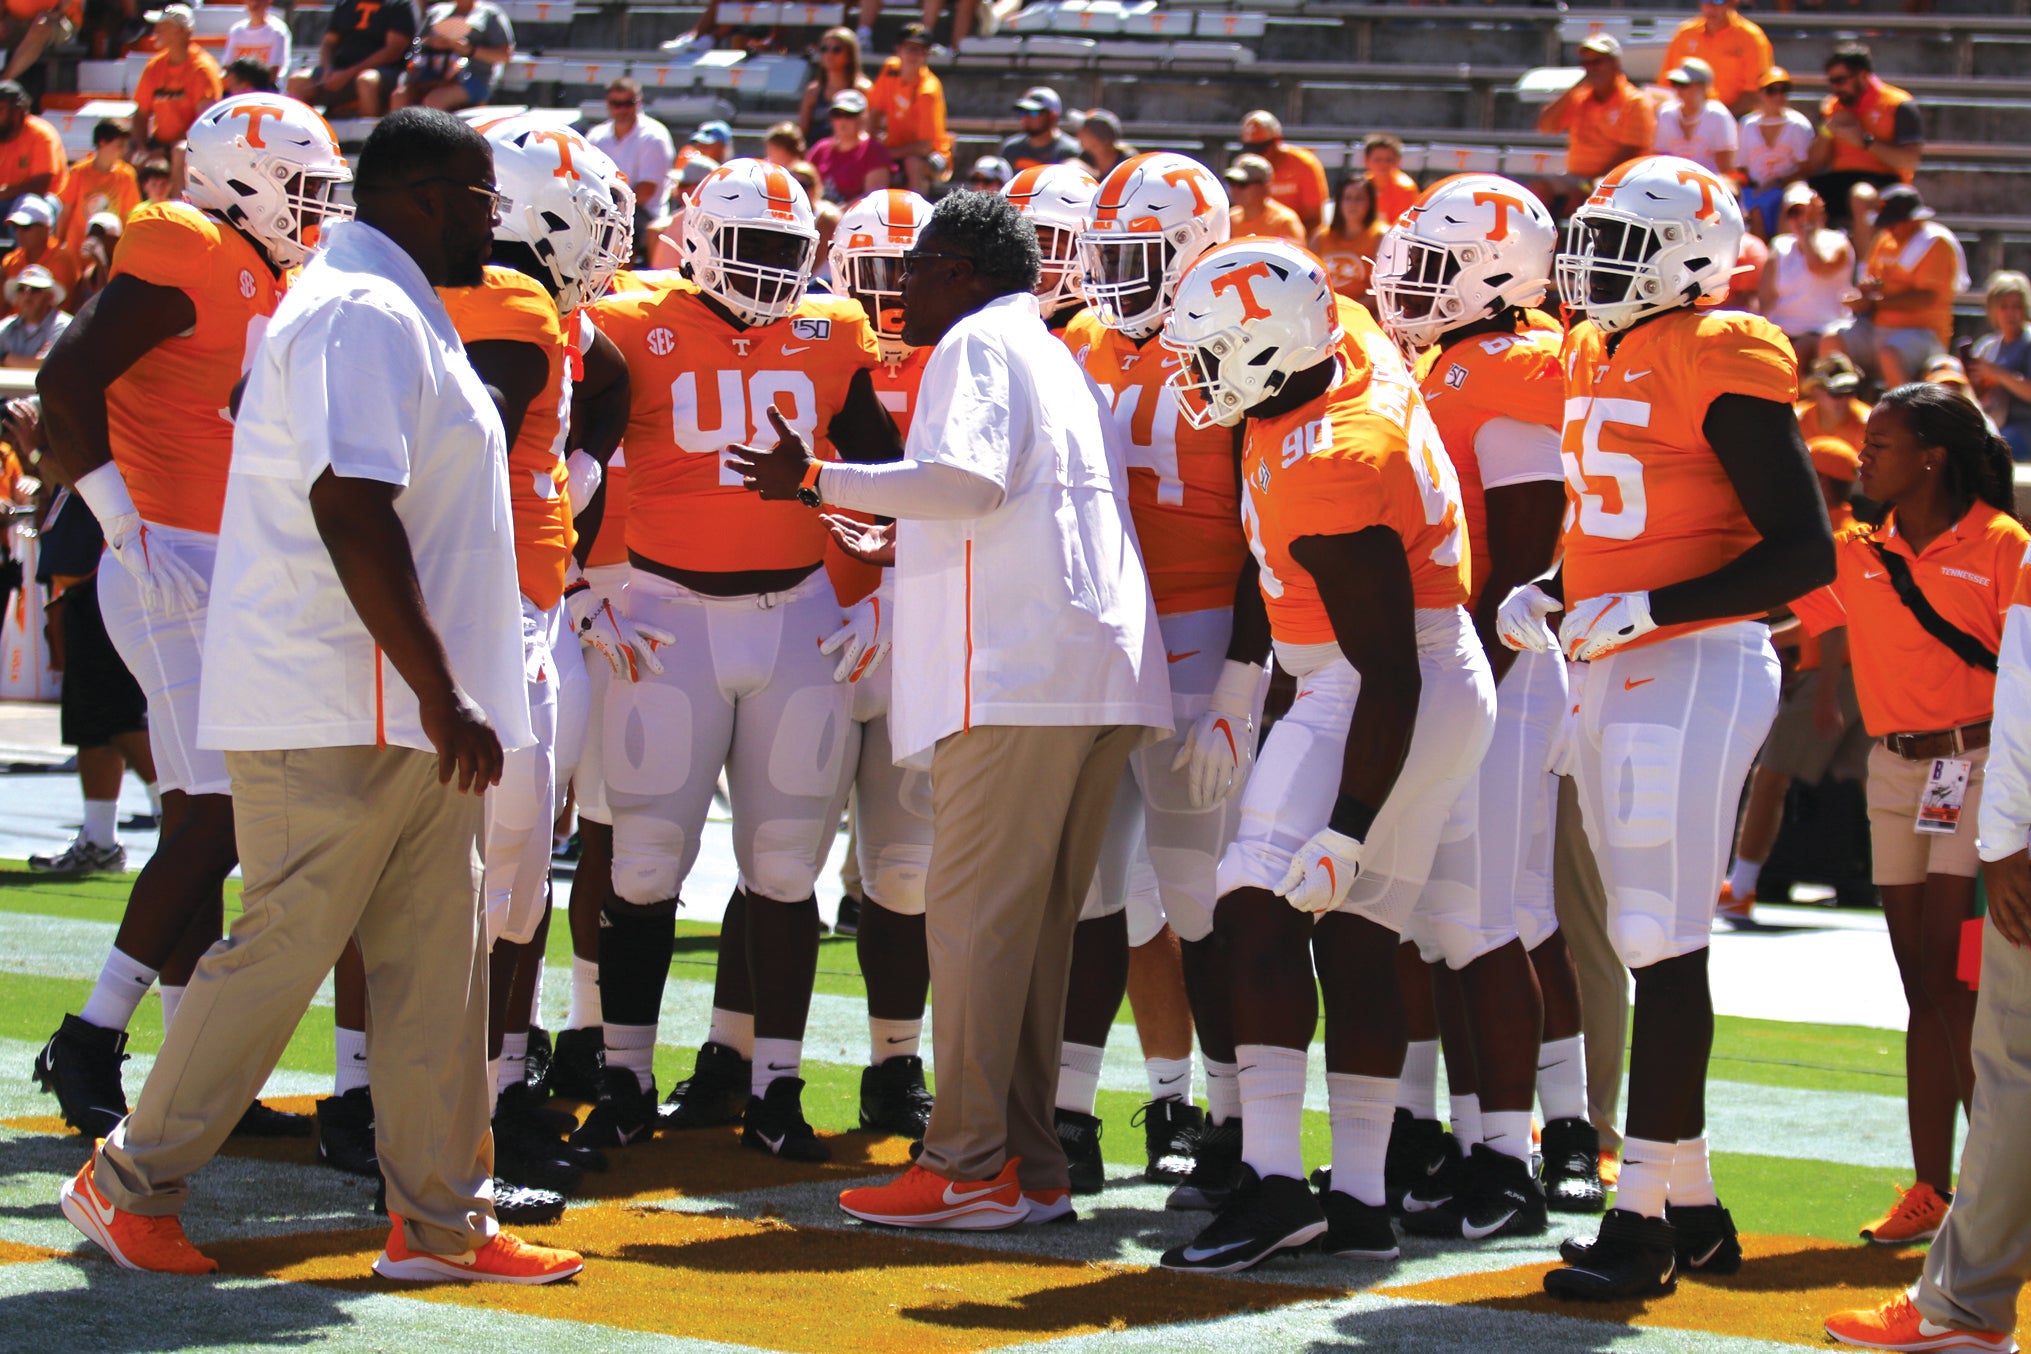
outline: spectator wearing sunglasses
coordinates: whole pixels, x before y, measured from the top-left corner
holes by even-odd
[[[608,120],[593,128],[587,139],[610,157],[625,176],[634,196],[635,264],[645,263],[650,242],[649,225],[664,214],[667,197],[666,179],[677,157],[671,134],[662,123],[642,111],[641,85],[631,78],[621,77],[610,82],[606,94]]]
[[[829,111],[838,94],[851,90],[867,95],[872,85],[864,74],[861,44],[853,30],[845,27],[833,27],[823,34],[813,54],[815,73],[803,90],[797,122],[808,146],[830,134]]]

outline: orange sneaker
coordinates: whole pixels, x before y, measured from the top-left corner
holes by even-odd
[[[570,1278],[584,1269],[582,1256],[572,1251],[529,1244],[508,1232],[497,1232],[485,1246],[456,1256],[413,1250],[406,1245],[404,1220],[395,1215],[385,1249],[372,1266],[376,1275],[393,1280],[491,1282],[530,1285],[547,1284]]]
[[[1909,1293],[1905,1291],[1876,1308],[1845,1311],[1830,1316],[1824,1323],[1827,1333],[1844,1344],[1871,1349],[1901,1351],[1994,1351],[1998,1354],[2015,1354],[2016,1344],[2009,1332],[1969,1331],[1937,1325],[1922,1317]]]
[[[1756,898],[1753,892],[1740,899],[1736,898],[1729,883],[1724,880],[1721,886],[1716,911],[1718,918],[1728,923],[1748,922],[1753,920],[1753,911]]]
[[[1025,1222],[1033,1223],[1069,1222],[1078,1221],[1068,1188],[1044,1190],[1024,1190],[1023,1197],[1028,1206]]]
[[[97,1143],[93,1154],[76,1175],[59,1187],[59,1204],[64,1217],[89,1239],[98,1245],[120,1266],[132,1270],[191,1275],[211,1274],[219,1269],[217,1262],[199,1252],[188,1240],[175,1216],[150,1217],[118,1209],[96,1186],[94,1172],[97,1159]]]
[[[1029,1207],[1018,1182],[1019,1159],[1011,1157],[994,1180],[982,1182],[952,1181],[916,1164],[891,1183],[843,1191],[839,1204],[845,1212],[863,1221],[898,1227],[970,1230],[995,1230],[1019,1224],[1029,1216]]]
[[[1899,1189],[1899,1201],[1884,1215],[1861,1229],[1860,1237],[1878,1245],[1905,1245],[1928,1241],[1936,1235],[1946,1216],[1951,1202],[1950,1196],[1943,1196],[1930,1185],[1920,1182],[1909,1190]]]
[[[1603,1189],[1614,1190],[1619,1182],[1620,1161],[1618,1151],[1603,1148],[1599,1154],[1598,1161],[1598,1172]]]

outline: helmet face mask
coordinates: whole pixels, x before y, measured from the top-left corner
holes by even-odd
[[[1038,223],[1035,228],[1042,257],[1037,292],[1043,312],[1049,314],[1069,303],[1080,300],[1082,293],[1076,230]]]
[[[1610,175],[1570,219],[1556,268],[1561,300],[1607,332],[1617,332],[1653,315],[1724,299],[1736,267],[1744,226],[1734,196],[1709,171],[1678,157],[1654,156],[1635,161]]]
[[[1034,292],[1046,317],[1085,299],[1079,244],[1080,233],[1086,228],[1098,185],[1081,165],[1038,166],[1020,172],[1001,191],[1030,222],[1037,235],[1040,252],[1040,276]]]
[[[1558,234],[1542,202],[1520,184],[1491,174],[1454,175],[1429,188],[1378,245],[1371,282],[1377,316],[1399,348],[1409,356],[1436,343],[1450,331],[1494,317],[1509,309],[1538,305],[1549,290]]]
[[[1167,333],[1159,340],[1165,348],[1180,357],[1178,371],[1167,382],[1174,393],[1180,413],[1191,428],[1202,430],[1217,426],[1231,427],[1241,423],[1250,405],[1238,382],[1226,380],[1224,368],[1228,359],[1241,353],[1245,345],[1239,331],[1225,329],[1190,343],[1174,341]],[[1275,393],[1273,387],[1264,390],[1263,396]]]
[[[1080,250],[1087,295],[1102,323],[1140,338],[1161,324],[1169,309],[1177,280],[1170,275],[1176,249],[1161,235],[1119,232],[1088,232],[1080,238]]]
[[[875,330],[878,342],[886,340],[900,341],[902,324],[902,295],[904,264],[900,255],[853,254],[846,258],[844,275],[837,278],[852,299],[861,304]]]
[[[1211,249],[1185,274],[1161,335],[1162,346],[1182,359],[1167,382],[1187,423],[1195,429],[1235,425],[1297,374],[1333,359],[1344,335],[1335,298],[1321,263],[1307,251],[1284,241],[1250,238]]]
[[[801,302],[816,263],[818,239],[809,202],[801,188],[781,167],[750,159],[731,160],[708,175],[684,214],[683,251],[690,277],[702,291],[743,323],[760,327],[787,318]]]
[[[309,106],[277,94],[248,94],[222,100],[205,109],[191,129],[188,142],[188,200],[239,228],[255,241],[277,269],[302,265],[316,249],[326,224],[351,218],[351,204],[336,200],[336,189],[352,178],[328,123]]]
[[[1086,299],[1101,323],[1140,341],[1164,326],[1185,273],[1208,251],[1229,239],[1228,197],[1219,180],[1195,161],[1170,152],[1155,152],[1130,159],[1111,171],[1095,199],[1093,219],[1080,235],[1079,250]]]

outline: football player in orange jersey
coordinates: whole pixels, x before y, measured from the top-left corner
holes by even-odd
[[[230,786],[222,753],[196,747],[200,653],[232,441],[231,393],[282,293],[284,271],[302,264],[315,246],[322,223],[348,215],[331,197],[350,177],[328,124],[306,105],[275,95],[246,95],[212,105],[189,131],[189,200],[143,205],[126,221],[106,288],[53,349],[39,376],[51,458],[97,515],[116,566],[99,574],[107,631],[149,698],[151,740],[164,794],[164,828],[157,852],[136,880],[112,953],[82,1014],[69,1017],[38,1059],[36,1076],[57,1091],[66,1119],[89,1136],[104,1136],[127,1110],[118,1077],[126,1025],[149,984],[161,976],[168,1020],[198,959],[222,934],[223,882],[237,863]],[[256,1104],[242,1130],[308,1133],[302,1116],[281,1117]]]
[[[1609,897],[1608,932],[1636,980],[1626,1133],[1618,1192],[1596,1240],[1564,1243],[1566,1266],[1545,1276],[1547,1293],[1577,1299],[1630,1298],[1672,1291],[1679,1267],[1726,1275],[1742,1263],[1732,1221],[1713,1189],[1704,1134],[1704,1087],[1713,1029],[1707,955],[1714,906],[1744,780],[1775,713],[1780,673],[1763,615],[1831,580],[1835,567],[1830,525],[1794,414],[1797,362],[1785,337],[1764,319],[1700,307],[1725,297],[1744,226],[1731,187],[1688,160],[1652,155],[1616,169],[1575,213],[1556,268],[1564,304],[1587,313],[1565,339],[1566,414],[1562,443],[1570,505],[1559,574],[1511,594],[1500,610],[1500,635],[1511,647],[1549,650],[1555,641],[1542,618],[1564,608],[1557,644],[1586,667],[1568,736],[1587,829]]]
[[[1084,165],[1074,162],[1026,168],[1000,190],[1031,223],[1037,233],[1042,263],[1036,294],[1047,326],[1062,337],[1067,326],[1085,307],[1078,244],[1099,186]]]
[[[588,681],[574,618],[596,625],[602,616],[573,567],[572,489],[589,496],[602,456],[612,453],[629,402],[625,364],[609,339],[580,330],[580,306],[604,293],[612,275],[631,255],[632,216],[622,197],[625,183],[611,160],[576,133],[512,117],[482,126],[494,154],[496,181],[508,202],[495,229],[494,257],[480,286],[439,290],[477,372],[500,396],[509,445],[509,477],[534,745],[506,754],[501,781],[488,794],[484,898],[491,951],[489,1046],[497,1103],[493,1121],[497,1171],[505,1180],[542,1190],[571,1191],[585,1166],[603,1164],[594,1152],[567,1146],[525,1075],[531,1015],[547,924],[552,831],[585,735]],[[584,412],[583,422],[609,430],[599,454],[566,451],[579,375],[607,407]]]
[[[1119,812],[1075,944],[1075,976],[1060,1085],[1060,1127],[1078,1184],[1082,1150],[1091,1176],[1100,1175],[1093,1091],[1107,1034],[1125,988],[1134,980],[1152,1099],[1144,1111],[1148,1179],[1174,1182],[1173,1208],[1218,1208],[1240,1156],[1240,1105],[1225,984],[1212,940],[1217,864],[1238,820],[1237,793],[1252,755],[1269,633],[1240,518],[1236,427],[1195,427],[1183,417],[1167,379],[1180,360],[1155,342],[1184,272],[1229,234],[1228,202],[1218,179],[1189,157],[1157,152],[1118,164],[1099,188],[1079,239],[1082,281],[1097,281],[1092,306],[1074,318],[1063,337],[1111,402],[1126,451],[1131,512],[1152,586],[1168,658],[1177,736],[1132,755],[1125,816]],[[1203,1049],[1212,1127],[1204,1128],[1190,1095],[1192,1025]],[[1124,886],[1121,836],[1135,833],[1138,819],[1145,842],[1128,868],[1130,880],[1154,876],[1155,889]],[[1177,1004],[1160,1000],[1171,983],[1182,989],[1190,1019],[1144,1020]],[[1066,1107],[1068,1074],[1084,1074],[1084,1104]]]
[[[1416,362],[1423,395],[1460,480],[1473,567],[1470,612],[1499,687],[1496,732],[1475,781],[1458,799],[1408,934],[1436,980],[1458,986],[1466,1027],[1447,1040],[1448,1083],[1456,1108],[1465,1094],[1474,1103],[1454,1121],[1479,1137],[1403,1197],[1407,1231],[1473,1239],[1543,1231],[1546,1203],[1571,1211],[1599,1211],[1598,1134],[1587,1120],[1577,972],[1557,925],[1551,863],[1556,784],[1545,758],[1566,710],[1566,665],[1556,653],[1517,654],[1496,639],[1497,610],[1510,591],[1545,572],[1553,562],[1565,506],[1559,434],[1563,422],[1562,327],[1536,308],[1549,290],[1557,237],[1550,214],[1528,189],[1492,174],[1448,177],[1426,191],[1380,242],[1372,282],[1382,324]],[[1544,1065],[1559,1074],[1545,1079],[1545,1177],[1541,1186],[1531,1170],[1533,1093]],[[1422,1052],[1418,1109],[1431,1116],[1430,1044]]]
[[[617,294],[595,307],[595,324],[621,349],[630,370],[629,614],[675,637],[663,670],[609,690],[602,754],[614,831],[613,891],[601,931],[600,986],[607,1065],[601,1099],[574,1139],[587,1146],[621,1146],[656,1127],[652,1062],[657,1018],[670,960],[679,887],[694,861],[720,771],[727,770],[742,891],[723,928],[722,959],[747,959],[754,1019],[720,1009],[692,1077],[674,1096],[664,1120],[674,1127],[726,1122],[743,1102],[744,1145],[796,1160],[829,1157],[801,1113],[801,1040],[815,973],[819,925],[812,885],[832,833],[852,695],[820,647],[840,629],[841,609],[820,569],[828,533],[813,507],[755,499],[719,461],[728,445],[773,441],[772,407],[808,438],[823,437],[861,459],[896,459],[901,447],[869,373],[880,361],[872,331],[857,302],[805,294],[818,242],[808,199],[784,169],[757,160],[732,160],[707,176],[684,214],[685,281],[658,292]]]
[[[1242,1107],[1243,1163],[1227,1203],[1195,1240],[1162,1256],[1166,1268],[1228,1273],[1319,1237],[1331,1255],[1391,1259],[1399,1252],[1384,1196],[1384,1164],[1405,1040],[1396,957],[1399,936],[1424,888],[1443,824],[1486,750],[1494,725],[1494,682],[1466,609],[1470,566],[1459,488],[1424,403],[1399,353],[1362,307],[1337,307],[1322,263],[1298,246],[1258,237],[1212,249],[1185,276],[1162,339],[1184,361],[1171,386],[1194,426],[1246,420],[1241,506],[1280,663],[1298,679],[1296,700],[1271,731],[1242,795],[1240,828],[1219,862],[1215,933],[1228,948]],[[1317,1020],[1322,990],[1334,1169],[1319,1198],[1305,1184],[1300,1142],[1308,1050]]]

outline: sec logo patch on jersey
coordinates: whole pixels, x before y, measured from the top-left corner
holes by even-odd
[[[250,270],[242,269],[239,275],[238,287],[242,297],[251,300],[256,295],[257,289],[256,281]]]
[[[646,337],[645,342],[650,352],[658,357],[669,355],[675,348],[675,336],[671,329],[659,326],[650,330]]]
[[[791,328],[793,336],[798,339],[815,341],[829,339],[831,323],[829,318],[796,317],[791,320]]]

